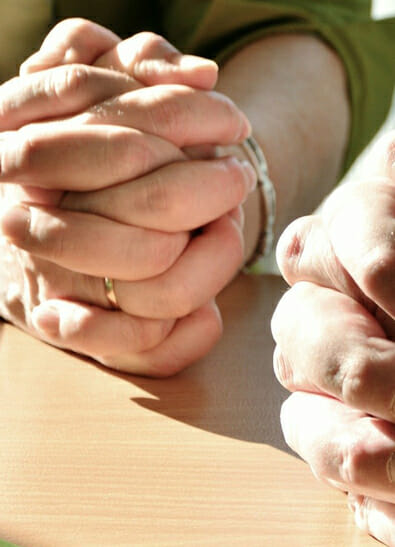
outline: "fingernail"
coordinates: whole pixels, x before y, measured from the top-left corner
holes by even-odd
[[[27,234],[29,233],[31,216],[29,208],[22,205],[18,205],[9,209],[2,214],[0,222],[2,234],[13,241],[13,243],[23,242],[26,238]]]
[[[182,68],[187,69],[204,68],[208,68],[213,69],[218,73],[218,65],[213,61],[209,59],[204,58],[192,55],[182,55],[179,59],[177,64]]]
[[[249,192],[251,192],[255,190],[257,183],[257,173],[248,160],[243,160],[240,162],[243,168],[248,184]]]
[[[240,142],[244,140],[251,135],[252,131],[252,127],[250,122],[246,116],[242,112],[242,122],[239,137],[237,138],[237,142]]]
[[[35,328],[39,331],[47,335],[53,336],[59,334],[59,312],[54,306],[50,305],[40,305],[33,309],[32,314],[32,321]]]

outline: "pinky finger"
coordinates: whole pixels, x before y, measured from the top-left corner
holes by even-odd
[[[32,323],[38,336],[53,345],[92,357],[102,362],[102,355],[114,355],[120,352],[133,354],[153,348],[168,336],[175,323],[173,319],[163,320],[137,318],[117,310],[106,310],[102,308],[77,302],[58,299],[51,299],[35,307],[32,312]]]
[[[155,377],[167,377],[177,373],[206,354],[222,335],[222,323],[219,311],[214,302],[209,303],[176,322],[170,319],[164,320],[137,318],[120,311],[111,311],[81,303],[62,300],[50,300],[34,308],[32,315],[32,322],[38,336],[53,345],[92,357],[104,365],[123,372]]]
[[[101,362],[106,365],[121,371],[159,378],[169,377],[179,372],[194,362],[206,355],[219,339],[222,333],[222,322],[219,310],[214,302],[210,302],[187,316],[178,320],[168,337],[154,348],[136,355],[117,355],[113,358],[108,358]]]
[[[353,511],[356,524],[360,529],[366,532],[385,544],[391,547],[395,547],[395,505],[390,503],[377,500],[369,497],[359,496],[349,493],[348,498],[349,507]]]

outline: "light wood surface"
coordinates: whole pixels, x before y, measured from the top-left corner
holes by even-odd
[[[150,380],[114,373],[76,356],[50,347],[5,324],[0,324],[0,537],[24,547],[177,546],[318,546],[375,546],[380,544],[358,531],[346,506],[345,496],[318,483],[311,474],[306,464],[286,451],[279,425],[279,408],[286,394],[277,384],[272,374],[271,355],[273,347],[268,327],[268,319],[279,296],[285,288],[278,278],[255,279],[242,276],[231,285],[219,299],[225,318],[224,339],[207,358],[171,380]]]

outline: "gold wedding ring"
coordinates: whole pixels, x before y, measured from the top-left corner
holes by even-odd
[[[114,281],[112,278],[104,277],[104,285],[105,293],[109,303],[110,303],[112,307],[118,309],[120,308],[117,299],[114,289]]]

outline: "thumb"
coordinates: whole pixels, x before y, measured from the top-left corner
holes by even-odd
[[[181,84],[210,91],[215,85],[217,80],[218,68],[214,61],[193,55],[183,55],[172,45],[162,37],[151,32],[141,32],[123,41],[109,30],[97,24],[87,20],[78,18],[72,18],[61,22],[53,28],[44,41],[39,51],[27,59],[20,67],[20,74],[24,75],[61,65],[75,63],[91,65],[116,70],[128,74],[147,86],[161,84]]]

